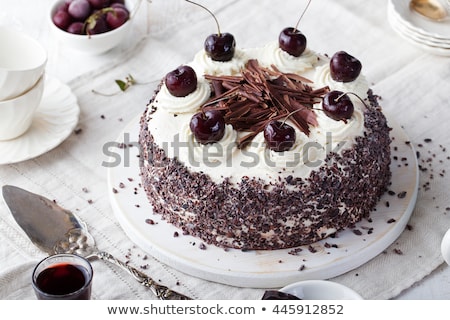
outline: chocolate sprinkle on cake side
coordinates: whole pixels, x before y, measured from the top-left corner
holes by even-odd
[[[269,250],[295,247],[313,243],[341,230],[353,227],[356,222],[369,217],[390,182],[390,129],[378,103],[376,96],[369,90],[364,124],[365,132],[364,136],[358,137],[352,148],[345,150],[340,154],[330,152],[324,164],[312,172],[307,179],[295,177],[282,178],[273,182],[267,189],[267,182],[251,177],[245,177],[235,186],[225,177],[221,183],[216,183],[207,175],[200,172],[192,172],[176,159],[169,158],[161,147],[155,144],[153,137],[148,128],[148,115],[157,110],[146,110],[141,119],[140,126],[139,142],[141,146],[141,172],[143,185],[154,212],[163,216],[165,220],[181,229],[184,233],[200,238],[206,243],[222,247]],[[151,108],[155,95],[147,107]]]

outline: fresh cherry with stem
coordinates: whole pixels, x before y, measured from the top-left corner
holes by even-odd
[[[236,43],[233,35],[229,33],[221,33],[219,24],[217,19],[213,13],[209,9],[204,6],[189,0],[185,0],[185,1],[198,6],[202,8],[208,12],[214,19],[217,25],[218,33],[209,35],[206,39],[204,44],[204,48],[206,53],[212,60],[221,62],[230,61],[234,56]]]
[[[295,27],[288,27],[282,30],[279,36],[279,45],[280,49],[288,53],[293,56],[298,57],[304,52],[307,46],[307,40],[305,35],[298,30],[298,26],[303,16],[307,10],[312,0],[309,0],[308,3],[296,24]]]
[[[331,91],[324,96],[322,104],[322,109],[326,115],[334,120],[338,121],[342,120],[346,121],[346,120],[350,119],[354,111],[354,106],[348,94],[341,91],[333,90],[335,91]]]
[[[204,144],[208,144],[213,143],[219,141],[223,138],[225,131],[225,121],[222,113],[218,110],[212,110],[202,111],[197,113],[192,116],[190,123],[190,128],[196,139],[199,143]]]
[[[278,152],[282,152],[291,149],[295,142],[296,136],[295,129],[291,126],[283,121],[272,120],[265,126],[264,133],[264,137],[267,145],[270,150]]]

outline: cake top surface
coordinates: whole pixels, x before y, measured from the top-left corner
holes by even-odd
[[[188,68],[195,72],[195,87],[187,94],[178,97],[172,93],[170,80],[166,77],[148,109],[148,127],[156,144],[164,149],[169,157],[176,158],[192,171],[206,173],[215,181],[219,182],[226,178],[233,183],[239,182],[243,177],[253,177],[269,182],[288,176],[305,177],[321,166],[330,152],[339,153],[346,149],[351,148],[357,137],[364,135],[364,110],[369,86],[364,76],[359,72],[351,79],[343,79],[333,67],[337,60],[344,58],[359,62],[347,53],[341,51],[330,57],[318,54],[307,47],[298,58],[282,50],[275,41],[259,48],[237,49],[230,61],[215,61],[203,50],[199,51],[190,62],[173,71]],[[215,126],[223,126],[222,132],[215,135],[209,131]],[[346,108],[343,112],[342,105]]]

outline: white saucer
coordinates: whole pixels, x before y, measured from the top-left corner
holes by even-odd
[[[401,37],[412,45],[416,47],[432,54],[443,56],[450,56],[450,45],[435,44],[431,41],[427,41],[422,39],[415,34],[411,34],[388,13],[388,20],[393,30]]]
[[[307,280],[303,281],[300,281],[286,286],[279,290],[282,292],[291,294],[303,300],[362,300],[363,298],[357,293],[353,290],[341,284],[334,282],[326,280]]]
[[[57,79],[46,76],[44,92],[41,103],[37,109],[31,126],[28,131],[16,139],[5,141],[0,141],[0,165],[15,163],[31,159],[47,152],[56,147],[68,137],[73,131],[78,122],[80,110],[77,101],[76,97],[68,86],[62,83]]]
[[[409,0],[390,0],[390,4],[388,4],[397,14],[400,21],[411,30],[412,30],[425,36],[444,41],[450,41],[450,19],[438,22],[432,21],[423,17],[416,13],[411,11],[409,7]]]
[[[431,34],[427,33],[422,29],[414,27],[401,17],[396,10],[394,3],[404,3],[401,1],[397,1],[391,0],[388,6],[388,20],[393,30],[397,32],[400,36],[413,45],[421,49],[433,54],[444,56],[450,56],[450,39],[445,40],[442,38],[436,38]],[[450,30],[450,24],[449,27]]]
[[[160,215],[154,214],[141,184],[138,140],[139,128],[139,116],[124,129],[118,140],[117,147],[108,151],[115,153],[108,165],[108,190],[113,210],[118,221],[129,238],[145,251],[164,263],[187,274],[210,281],[241,287],[264,288],[279,288],[301,280],[328,279],[342,274],[360,266],[379,254],[397,239],[403,231],[410,217],[416,202],[418,189],[418,170],[416,154],[411,144],[404,143],[410,140],[401,127],[394,121],[388,117],[388,121],[392,131],[394,155],[401,159],[405,159],[408,165],[401,166],[394,160],[391,165],[392,175],[391,190],[398,193],[405,191],[405,197],[394,196],[386,193],[382,198],[375,211],[371,213],[372,222],[362,221],[355,226],[360,230],[359,236],[350,229],[340,232],[338,237],[322,240],[312,245],[313,250],[307,246],[300,247],[301,252],[290,249],[274,250],[256,250],[244,251],[232,249],[228,250],[205,244],[200,239],[183,234],[179,229],[161,219]]]

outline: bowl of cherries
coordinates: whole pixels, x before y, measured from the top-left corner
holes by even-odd
[[[58,0],[52,7],[50,11],[50,26],[55,37],[61,44],[75,50],[91,54],[100,54],[110,50],[121,43],[130,30],[131,24],[131,16],[129,6],[129,2],[124,0]]]

